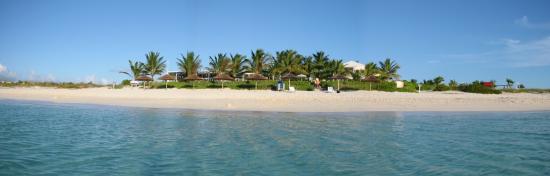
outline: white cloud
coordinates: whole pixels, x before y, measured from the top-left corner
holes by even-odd
[[[1,64],[0,65],[0,73],[6,72],[7,71],[7,67]]]
[[[91,82],[95,84],[100,84],[105,85],[113,83],[109,80],[105,78],[102,78],[100,79],[95,76],[95,74],[93,74],[91,75],[85,76],[84,79],[78,79],[81,80],[85,80],[82,82],[86,83]]]
[[[546,29],[550,29],[550,23],[534,23],[530,22],[528,17],[526,16],[522,16],[524,17],[515,20],[514,23],[520,26],[528,28],[537,28]]]
[[[92,75],[89,75],[84,78],[84,82],[87,82],[85,83],[90,82],[96,83],[94,82],[96,82],[96,77],[93,73]]]
[[[52,74],[48,74],[45,79],[46,81],[53,82],[56,80],[54,76]]]
[[[44,75],[38,73],[34,70],[30,70],[27,80],[29,81],[44,82],[55,82],[56,80],[55,76],[52,74],[51,73]]]
[[[5,66],[1,64],[0,65],[0,80],[2,80],[15,81],[16,79],[17,74],[15,72],[11,71]]]
[[[550,66],[550,37],[546,37],[541,39],[532,41],[523,42],[519,40],[508,39],[502,40],[498,48],[490,51],[479,53],[472,53],[460,54],[446,55],[445,57],[459,60],[468,63],[494,63],[494,65],[502,65],[510,67],[527,67]]]
[[[112,82],[104,78],[101,79],[101,84],[105,85],[109,84],[113,83]]]
[[[13,77],[13,78],[17,77],[17,76],[16,72],[14,72],[10,71],[9,73],[8,71],[8,77]]]
[[[35,81],[38,76],[34,70],[31,70],[28,76],[28,80],[33,81]]]

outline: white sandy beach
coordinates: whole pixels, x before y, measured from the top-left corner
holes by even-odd
[[[297,112],[348,112],[371,111],[525,111],[550,110],[550,94],[510,93],[505,93],[498,95],[488,95],[457,92],[433,92],[411,93],[364,91],[343,92],[339,94],[316,91],[298,91],[293,93],[262,90],[199,89],[195,90],[187,89],[149,89],[145,90],[134,88],[115,89],[101,88],[75,89],[64,89],[36,87],[34,88],[0,88],[0,99],[44,101],[60,103],[74,103],[108,105],[157,108],[176,108],[208,110],[259,111]]]

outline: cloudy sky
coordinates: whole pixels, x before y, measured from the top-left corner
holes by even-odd
[[[365,62],[376,62],[385,58],[395,59],[400,63],[402,79],[431,79],[436,76],[444,76],[447,80],[454,79],[460,82],[470,82],[474,80],[496,80],[502,84],[505,78],[511,78],[530,87],[550,87],[550,5],[550,1],[517,0],[459,1],[444,0],[402,1],[304,0],[228,1],[198,0],[192,1],[63,1],[1,0],[0,8],[0,79],[47,81],[90,81],[104,83],[126,79],[125,75],[117,74],[122,70],[128,70],[128,60],[144,60],[144,54],[149,51],[159,51],[167,60],[169,70],[176,70],[176,58],[190,50],[199,54],[205,66],[209,57],[220,52],[249,54],[252,49],[262,48],[272,53],[284,49],[294,49],[306,56],[322,49],[333,58]]]

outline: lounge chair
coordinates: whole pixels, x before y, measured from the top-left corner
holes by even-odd
[[[334,93],[335,92],[333,87],[327,87],[327,93]]]
[[[295,92],[295,90],[296,92],[295,87],[289,87],[289,92]]]

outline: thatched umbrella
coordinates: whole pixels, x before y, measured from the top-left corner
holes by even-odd
[[[142,75],[138,77],[134,80],[139,81],[143,81],[143,86],[145,90],[145,82],[148,81],[152,81],[152,78],[148,76],[144,75]]]
[[[288,80],[288,86],[290,90],[290,80],[297,77],[296,76],[296,75],[293,74],[289,72],[289,73],[284,74],[281,78],[281,79],[286,80]]]
[[[230,76],[222,73],[223,74],[219,74],[214,77],[215,80],[217,80],[221,81],[222,85],[222,90],[224,87],[224,81],[229,80],[233,80],[235,79]]]
[[[341,90],[340,89],[339,82],[339,80],[344,80],[348,78],[342,75],[336,75],[334,76],[333,76],[329,79],[337,80],[337,91]]]
[[[371,90],[371,85],[373,82],[377,83],[381,81],[375,76],[373,75],[366,77],[360,80],[363,81],[369,82],[369,90]]]
[[[257,86],[258,80],[267,80],[268,78],[260,74],[254,73],[255,74],[248,75],[246,78],[246,80],[255,80],[255,88],[257,91]]]
[[[203,80],[203,79],[195,74],[191,74],[184,78],[184,80],[188,81],[192,81],[192,84],[194,90],[194,82],[197,80]]]
[[[295,77],[300,78],[300,82],[301,80],[302,82],[303,78],[307,78],[307,76],[303,74],[300,74]]]
[[[165,89],[167,89],[167,84],[168,80],[175,80],[175,77],[168,74],[167,74],[165,75],[164,75],[159,78],[160,80],[164,80],[165,82]]]

